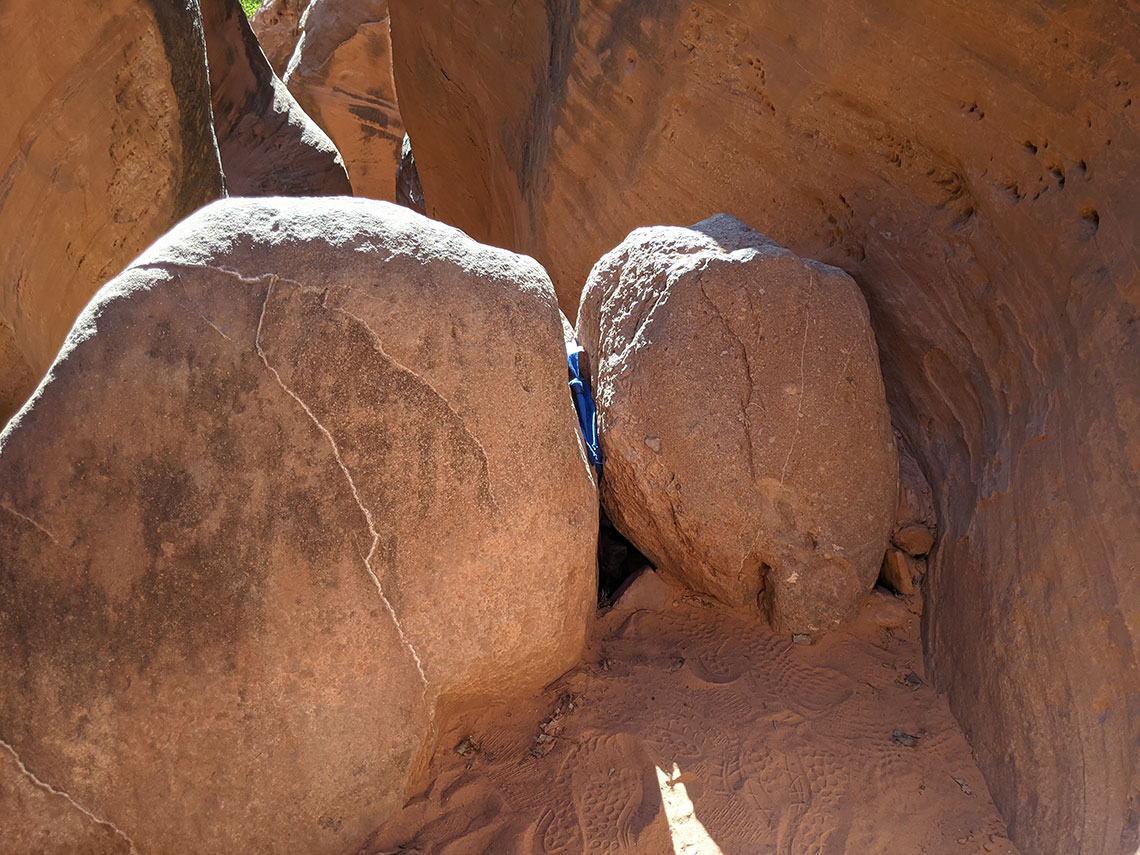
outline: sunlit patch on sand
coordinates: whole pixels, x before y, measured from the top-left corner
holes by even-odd
[[[723,855],[722,850],[713,840],[695,814],[694,806],[682,781],[680,768],[673,763],[672,774],[667,773],[659,767],[656,769],[664,810],[667,818],[675,855]]]

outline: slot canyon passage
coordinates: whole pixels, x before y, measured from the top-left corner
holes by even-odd
[[[0,850],[20,855],[67,853],[636,853],[674,855],[997,852],[1027,855],[1136,855],[1140,850],[1140,350],[1140,9],[1132,2],[773,0],[242,0],[5,0],[0,18],[0,378]],[[582,345],[603,460],[591,466],[566,375],[567,339]]]

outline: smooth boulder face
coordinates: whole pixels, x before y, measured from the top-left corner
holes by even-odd
[[[568,315],[594,262],[638,225],[694,222],[714,211],[729,211],[796,253],[844,268],[859,282],[871,309],[892,416],[933,486],[939,533],[924,586],[927,671],[961,722],[1015,842],[1027,853],[1132,854],[1140,847],[1136,797],[1140,787],[1140,683],[1140,573],[1140,429],[1140,345],[1136,290],[1140,253],[1138,96],[1140,19],[1109,0],[1044,5],[983,0],[966,5],[917,0],[905,8],[870,2],[640,4],[607,0],[557,4],[391,0],[394,59],[403,119],[413,141],[429,213],[483,240],[531,254],[548,268]]]
[[[84,0],[52,5],[32,0],[9,0],[0,6],[0,44],[4,45],[6,74],[0,125],[0,281],[0,323],[12,336],[0,330],[0,390],[11,389],[0,402],[0,425],[26,399],[53,360],[75,318],[97,289],[172,224],[225,191],[211,120],[210,95],[198,5],[151,0]]]
[[[604,457],[603,502],[610,519],[658,568],[677,577],[693,589],[734,605],[761,603],[775,629],[809,634],[830,628],[853,613],[863,595],[873,587],[893,525],[897,496],[897,457],[866,306],[856,284],[840,270],[795,256],[729,215],[718,215],[689,228],[658,227],[638,229],[596,264],[583,291],[576,332],[591,358]]]
[[[559,317],[550,280],[533,260],[478,245],[461,233],[392,204],[338,197],[326,199],[225,200],[183,222],[104,288],[81,317],[47,380],[0,437],[0,740],[27,772],[130,840],[137,852],[353,852],[401,801],[432,745],[435,715],[442,705],[533,691],[576,663],[595,599],[596,496],[566,390]]]
[[[355,195],[388,201],[396,201],[396,176],[400,163],[404,129],[399,110],[393,76],[387,0],[312,0],[305,12],[298,41],[283,80],[302,107],[330,136],[343,155]]]
[[[341,156],[328,136],[306,115],[271,68],[238,0],[200,0],[206,35],[215,128],[229,195],[242,196],[290,195],[352,195],[352,190]]]

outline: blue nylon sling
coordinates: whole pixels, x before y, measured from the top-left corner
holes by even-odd
[[[566,343],[567,360],[569,372],[569,384],[589,461],[595,467],[600,482],[602,474],[602,456],[597,431],[596,409],[588,379],[583,376],[579,355],[583,350],[573,338]]]

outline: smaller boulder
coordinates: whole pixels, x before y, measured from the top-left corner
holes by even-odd
[[[577,324],[578,338],[591,355],[605,467],[603,506],[615,526],[659,569],[695,590],[734,605],[761,604],[775,628],[801,634],[824,630],[847,618],[875,583],[892,528],[897,501],[897,457],[867,306],[855,282],[840,269],[795,256],[733,217],[721,214],[689,228],[659,227],[638,229],[595,265],[583,290]]]

